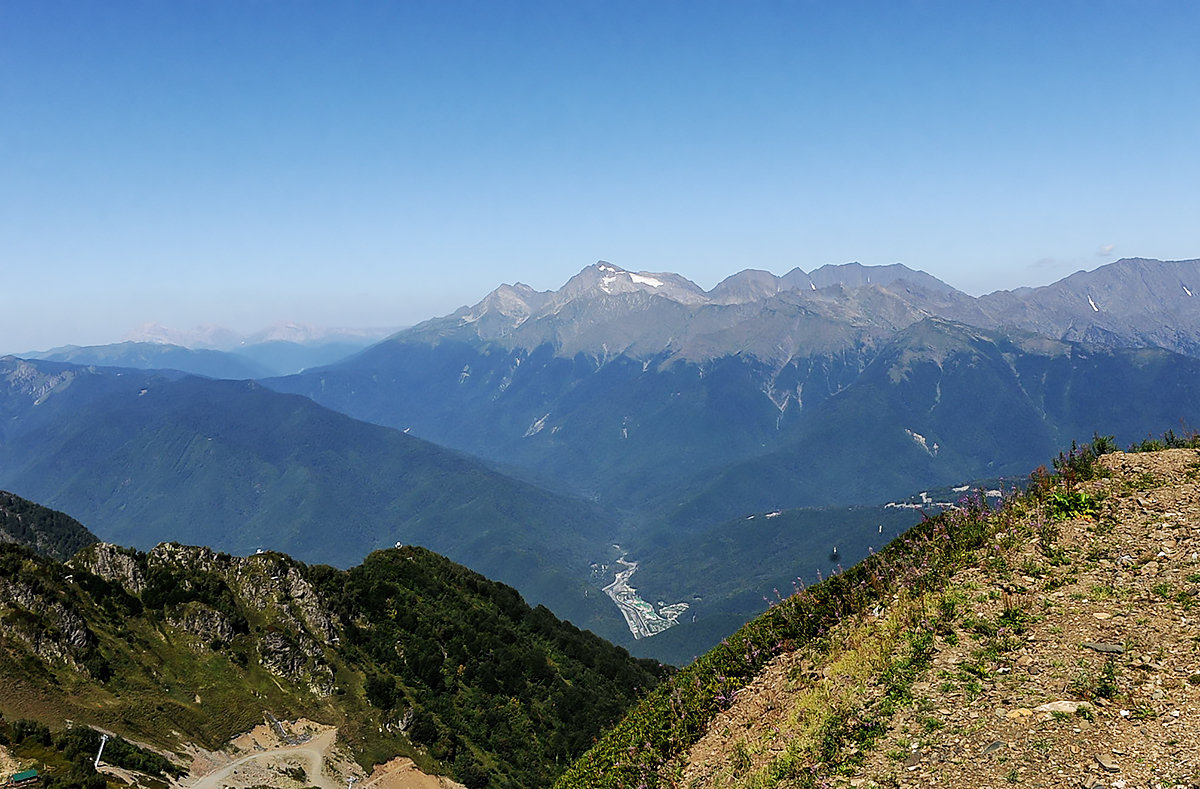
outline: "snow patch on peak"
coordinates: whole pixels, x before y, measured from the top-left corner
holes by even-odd
[[[637,284],[645,284],[655,288],[661,288],[664,284],[662,281],[655,278],[632,273],[630,272],[626,272],[632,281]]]

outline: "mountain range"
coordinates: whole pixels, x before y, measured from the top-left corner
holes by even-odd
[[[341,363],[265,383],[278,390],[299,393],[354,417],[399,428],[485,459],[514,474],[594,499],[633,520],[666,519],[678,528],[759,508],[858,504],[983,476],[1019,474],[1074,438],[1086,439],[1097,425],[1130,442],[1197,414],[1195,388],[1200,326],[1200,261],[1127,260],[1044,287],[972,297],[906,266],[825,266],[809,274],[797,269],[779,278],[762,270],[737,273],[707,292],[678,275],[627,271],[604,262],[587,267],[557,291],[537,292],[521,284],[501,286],[476,305],[407,329]],[[875,447],[897,460],[886,469],[861,452],[838,447]],[[1139,381],[1154,387],[1129,410],[1124,387]],[[866,439],[863,443],[833,440],[838,436]]]
[[[707,291],[677,274],[627,271],[604,261],[586,268],[554,292],[504,284],[475,305],[412,327],[330,365],[253,384],[201,379],[180,373],[8,358],[0,368],[0,485],[85,519],[103,539],[147,548],[166,538],[244,553],[261,547],[346,566],[393,542],[420,543],[518,588],[530,601],[646,655],[683,663],[762,608],[773,587],[834,569],[833,547],[851,562],[920,516],[884,505],[917,492],[1005,477],[1018,483],[1045,458],[1098,430],[1125,444],[1195,420],[1200,410],[1200,262],[1132,259],[1074,275],[1050,286],[973,297],[907,266],[830,266],[783,275],[744,270]],[[708,561],[695,546],[724,547],[719,561]],[[652,614],[642,625],[625,619],[641,605]],[[769,557],[769,545],[787,546],[781,558]]]

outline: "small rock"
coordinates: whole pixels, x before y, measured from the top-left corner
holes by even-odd
[[[1101,768],[1109,772],[1119,772],[1120,769],[1115,760],[1111,756],[1104,754],[1098,754],[1094,757]]]
[[[1091,705],[1087,702],[1066,700],[1062,700],[1044,704],[1034,709],[1034,712],[1041,712],[1052,713],[1059,712],[1063,713],[1074,714],[1081,708],[1087,708]]]
[[[1103,653],[1122,654],[1124,651],[1124,646],[1117,644],[1098,642],[1082,642],[1081,647]]]

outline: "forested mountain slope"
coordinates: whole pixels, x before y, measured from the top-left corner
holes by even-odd
[[[495,583],[422,548],[378,551],[350,570],[305,565],[277,552],[238,558],[204,549],[164,543],[146,554],[101,543],[87,547],[64,565],[17,545],[0,545],[0,712],[8,720],[32,718],[59,729],[65,720],[97,726],[179,753],[189,741],[213,749],[263,720],[264,711],[284,720],[304,717],[336,726],[364,768],[398,754],[410,755],[427,770],[451,774],[469,786],[545,786],[638,696],[656,684],[664,673],[657,663],[632,660],[625,651],[559,620],[543,607],[529,608],[514,589]]]
[[[356,421],[296,396],[278,394],[255,384],[11,359],[0,360],[0,486],[63,510],[89,523],[103,539],[146,549],[168,539],[244,554],[260,549],[284,550],[304,559],[350,567],[373,550],[400,543],[424,545],[518,588],[534,603],[543,602],[579,625],[619,638],[624,630],[616,609],[588,582],[589,564],[609,549],[612,525],[585,502],[564,498],[503,476],[466,457],[394,430]]]

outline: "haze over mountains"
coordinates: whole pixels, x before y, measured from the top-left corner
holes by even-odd
[[[326,329],[292,323],[280,323],[248,336],[223,327],[203,326],[190,330],[175,330],[153,322],[139,327],[119,343],[96,346],[67,346],[20,354],[23,358],[141,369],[172,369],[215,378],[246,379],[288,374],[340,360],[393,333],[389,328],[351,329],[344,328]]]
[[[554,292],[504,284],[475,305],[414,326],[333,364],[251,386],[160,372],[94,367],[145,349],[89,349],[69,362],[3,360],[0,486],[79,516],[103,538],[144,548],[170,538],[243,553],[265,546],[347,566],[394,541],[420,543],[518,588],[529,600],[647,655],[686,662],[758,610],[770,589],[862,557],[919,516],[883,505],[922,490],[1024,475],[1062,448],[1099,430],[1125,444],[1198,419],[1200,390],[1200,261],[1161,262],[1132,258],[1040,288],[973,297],[905,266],[827,266],[810,273],[740,272],[707,291],[674,273],[631,272],[603,262],[587,267]],[[641,633],[602,592],[622,570],[621,557],[637,563],[626,610],[649,611],[649,630]],[[700,554],[696,545],[722,546],[720,562]]]

